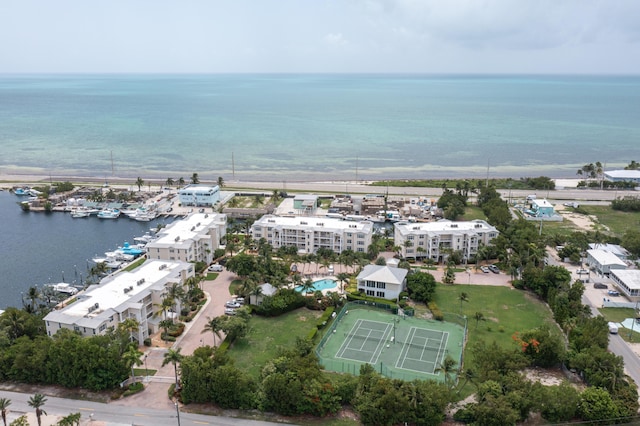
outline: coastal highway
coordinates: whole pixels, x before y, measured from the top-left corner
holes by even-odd
[[[54,424],[48,421],[58,416],[65,416],[72,413],[80,412],[82,416],[81,425],[107,425],[172,426],[179,424],[183,426],[200,425],[269,426],[278,424],[268,422],[226,417],[201,415],[183,412],[179,413],[180,419],[179,423],[177,410],[164,410],[156,408],[127,407],[120,405],[113,405],[96,402],[76,400],[47,396],[47,400],[43,408],[49,415],[43,417],[44,424]],[[23,414],[29,414],[35,418],[34,409],[28,406],[27,400],[33,395],[6,391],[0,391],[0,396],[10,400],[8,421],[13,420]]]
[[[225,182],[226,190],[239,189],[263,190],[271,192],[275,189],[285,191],[312,191],[336,194],[383,194],[388,193],[393,196],[440,196],[443,188],[373,186],[360,182],[347,182],[343,181],[329,182],[285,182],[233,181]],[[562,201],[567,200],[575,201],[608,202],[618,197],[629,195],[638,196],[640,192],[631,190],[630,191],[565,188],[547,191],[543,190],[539,191],[533,190],[510,190],[500,189],[499,192],[504,199],[525,199],[528,195],[535,194],[539,198],[545,198]]]

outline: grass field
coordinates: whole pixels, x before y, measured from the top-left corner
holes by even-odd
[[[606,226],[610,231],[618,236],[622,236],[631,227],[637,227],[640,223],[640,212],[625,212],[614,210],[609,206],[581,205],[580,209],[588,212],[589,214],[597,217],[600,224]]]
[[[508,348],[515,347],[511,336],[516,332],[523,332],[547,324],[553,329],[560,331],[555,323],[551,312],[545,304],[524,292],[507,287],[482,286],[474,285],[458,285],[450,286],[438,284],[435,295],[435,302],[442,311],[466,315],[468,319],[468,341],[464,354],[465,363],[472,362],[469,349],[476,342],[484,340],[487,344],[494,341],[501,347]],[[459,296],[462,292],[466,293],[468,301],[460,302]],[[482,313],[484,320],[476,321],[475,316],[476,312]]]
[[[230,357],[234,359],[236,367],[246,371],[254,377],[258,378],[261,370],[268,361],[276,357],[279,347],[292,348],[297,337],[305,338],[311,329],[315,327],[318,318],[322,315],[322,311],[314,311],[302,308],[277,317],[268,317],[252,316],[249,325],[249,331],[246,337],[235,341],[229,353]]]
[[[476,219],[485,220],[486,220],[486,216],[482,210],[482,209],[476,206],[470,205],[469,206],[465,207],[465,211],[464,215],[458,220],[468,221],[471,221]]]

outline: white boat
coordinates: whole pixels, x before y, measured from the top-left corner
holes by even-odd
[[[105,208],[100,211],[97,215],[98,218],[105,219],[117,219],[120,215],[120,210],[113,208]]]
[[[84,209],[74,209],[76,210],[72,210],[70,214],[72,218],[82,218],[89,217],[90,215],[89,211]]]
[[[77,289],[69,284],[65,283],[59,283],[55,284],[49,284],[45,285],[45,286],[50,288],[56,292],[71,295],[75,295],[78,291]]]
[[[157,217],[157,211],[143,207],[139,207],[141,208],[136,209],[134,213],[128,214],[128,217],[135,220],[145,222],[153,220]]]
[[[140,237],[135,237],[133,240],[137,242],[140,245],[145,245],[150,242],[158,238],[156,237],[151,235],[150,233],[146,233],[146,234]]]

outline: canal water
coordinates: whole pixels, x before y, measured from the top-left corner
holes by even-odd
[[[31,286],[62,282],[80,285],[87,277],[89,268],[93,266],[91,259],[97,256],[103,256],[105,251],[112,251],[127,241],[133,244],[133,238],[144,234],[161,223],[165,223],[165,219],[160,218],[150,222],[140,222],[124,217],[114,220],[101,220],[94,216],[76,219],[70,217],[70,213],[61,213],[23,212],[17,203],[21,199],[5,190],[0,192],[0,310],[10,306],[22,307],[22,296]]]

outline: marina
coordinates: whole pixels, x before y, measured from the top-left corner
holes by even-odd
[[[75,288],[81,287],[86,280],[90,271],[95,265],[93,258],[107,258],[104,252],[116,252],[128,242],[130,250],[136,245],[152,239],[152,228],[173,222],[173,217],[161,216],[146,222],[121,218],[117,220],[97,220],[95,216],[82,220],[73,218],[69,212],[64,213],[56,212],[49,214],[37,212],[23,212],[17,204],[23,197],[18,197],[8,191],[0,191],[0,230],[6,250],[0,258],[0,270],[4,271],[0,279],[0,289],[2,293],[0,300],[0,310],[10,306],[22,306],[22,296],[28,291],[29,287],[37,285],[41,288],[47,285],[65,283]]]

